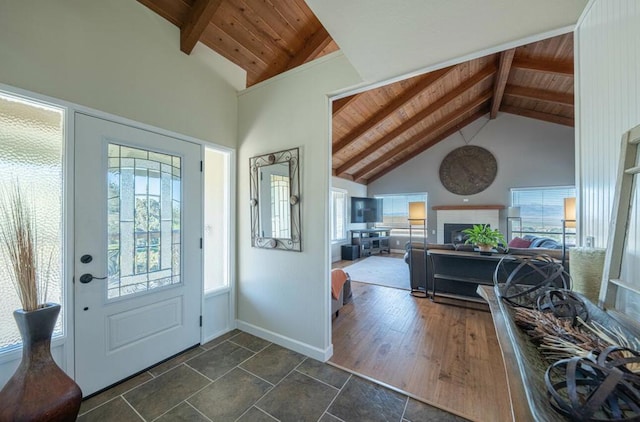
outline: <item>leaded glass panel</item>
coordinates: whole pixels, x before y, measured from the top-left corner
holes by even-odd
[[[180,275],[180,254],[181,242],[180,223],[181,197],[180,190],[181,186],[180,157],[129,147],[110,144],[108,149],[109,153],[108,222],[108,298],[113,299],[181,282]]]

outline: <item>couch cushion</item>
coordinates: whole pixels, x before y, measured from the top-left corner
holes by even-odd
[[[524,239],[519,237],[514,237],[508,244],[509,248],[527,248],[532,244],[531,240]]]
[[[530,248],[540,248],[553,249],[557,249],[561,248],[562,245],[558,242],[552,239],[545,237],[536,237],[531,243]]]

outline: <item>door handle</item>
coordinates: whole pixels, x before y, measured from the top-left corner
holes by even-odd
[[[95,279],[99,280],[103,280],[107,278],[108,277],[95,277],[91,274],[87,273],[81,276],[79,280],[80,280],[81,283],[85,284],[89,283],[93,280]]]

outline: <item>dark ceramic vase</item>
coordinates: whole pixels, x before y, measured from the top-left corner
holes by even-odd
[[[0,422],[11,421],[74,421],[77,416],[82,398],[82,394],[78,385],[59,368],[52,358],[50,347],[52,333],[60,310],[60,305],[48,303],[43,307],[33,311],[15,310],[14,317],[22,337],[23,345],[22,361],[14,374],[0,392]]]

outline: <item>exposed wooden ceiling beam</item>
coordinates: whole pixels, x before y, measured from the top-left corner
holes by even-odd
[[[490,119],[495,119],[499,110],[508,78],[515,52],[515,48],[500,52],[498,71],[495,80],[490,115]]]
[[[222,2],[222,0],[196,0],[191,9],[191,12],[181,28],[180,33],[180,48],[183,53],[190,54],[213,17],[216,11]]]
[[[529,59],[515,59],[512,64],[512,67],[539,72],[557,74],[565,76],[574,76],[574,71],[573,62],[564,62],[540,59],[533,60]]]
[[[379,158],[368,164],[353,174],[354,179],[359,179],[370,173],[377,168],[387,163],[398,155],[407,151],[413,146],[419,145],[429,139],[430,136],[448,127],[453,123],[463,117],[491,99],[492,95],[491,91],[487,91],[479,97],[448,114],[418,134],[389,151],[385,153]],[[414,157],[417,155],[411,152],[410,156]],[[461,127],[459,124],[457,127]]]
[[[348,106],[352,104],[354,101],[358,99],[361,94],[356,94],[349,97],[342,98],[337,100],[333,101],[332,108],[332,114],[334,117],[343,109],[348,108]]]
[[[567,126],[574,127],[575,125],[574,118],[560,116],[541,112],[533,110],[524,109],[512,106],[508,106],[505,105],[502,107],[502,111],[513,114],[559,124]]]
[[[430,73],[425,77],[412,89],[404,93],[359,126],[349,133],[343,138],[334,143],[332,148],[334,155],[342,150],[365,134],[393,114],[400,108],[404,106],[426,89],[440,80],[456,68],[454,66],[438,70]]]
[[[292,69],[316,58],[319,53],[328,45],[332,42],[332,38],[322,25],[306,42],[303,48],[295,54],[295,56],[291,58],[282,72]]]
[[[531,88],[516,86],[508,86],[504,95],[522,98],[530,99],[568,106],[574,106],[574,95],[569,93],[562,93],[551,91]]]
[[[489,112],[488,107],[475,113],[471,116],[453,127],[448,129],[426,144],[422,146],[416,151],[415,151],[410,155],[401,159],[373,175],[369,178],[365,180],[354,180],[359,183],[367,184],[376,180],[405,163],[412,158],[418,155],[457,132],[459,129],[468,125]]]
[[[450,102],[454,100],[468,90],[487,79],[495,73],[496,69],[495,65],[491,65],[486,67],[450,92],[433,103],[374,143],[368,146],[364,151],[359,153],[344,163],[336,169],[337,175],[341,175],[354,166],[367,156],[395,139]]]

